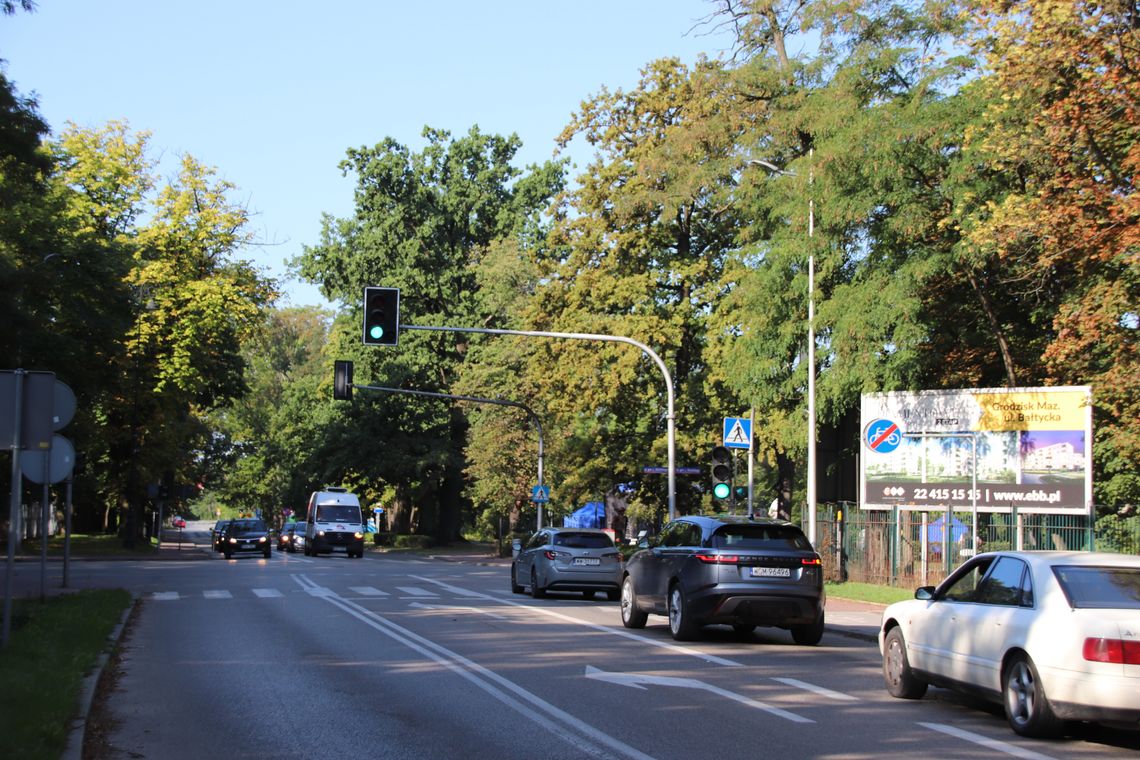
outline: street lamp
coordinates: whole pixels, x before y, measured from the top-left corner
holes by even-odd
[[[814,250],[810,241],[814,236],[814,200],[810,192],[814,177],[809,168],[808,269],[807,374],[808,378],[807,399],[808,412],[807,449],[807,471],[806,476],[808,516],[808,539],[814,546],[816,539],[816,423],[815,400],[815,345],[814,322]],[[758,159],[750,159],[747,164],[760,166],[776,174],[791,176],[797,176],[795,172],[782,169],[767,161]],[[809,149],[809,166],[815,150]]]

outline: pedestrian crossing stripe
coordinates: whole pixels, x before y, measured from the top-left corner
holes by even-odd
[[[353,586],[348,588],[353,592],[362,596],[378,597],[381,596],[389,596],[388,592],[382,591],[373,587]]]
[[[282,593],[275,589],[254,588],[252,591],[258,598],[272,598],[281,597]]]

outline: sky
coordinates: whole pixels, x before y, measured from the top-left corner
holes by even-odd
[[[633,89],[645,63],[672,55],[691,65],[702,52],[711,58],[727,57],[733,39],[704,21],[717,9],[711,0],[507,0],[408,2],[349,0],[36,0],[36,10],[0,17],[0,57],[19,95],[36,97],[40,114],[57,134],[68,122],[95,129],[114,119],[128,122],[132,131],[151,131],[150,146],[165,175],[173,175],[179,156],[190,154],[239,188],[231,199],[247,205],[259,245],[239,253],[284,285],[283,306],[328,305],[316,287],[290,278],[286,262],[319,241],[321,214],[350,217],[356,178],[337,168],[347,149],[375,145],[388,136],[413,150],[422,150],[424,125],[463,135],[475,124],[485,133],[518,134],[523,144],[515,163],[520,168],[552,158],[556,137],[582,102],[602,90]],[[576,143],[568,154],[580,169],[592,158],[588,146]]]

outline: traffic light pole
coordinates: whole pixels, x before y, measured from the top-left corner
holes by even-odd
[[[527,337],[538,337],[604,341],[625,343],[636,347],[651,358],[663,373],[667,391],[667,435],[668,457],[668,515],[670,521],[676,517],[675,423],[673,382],[667,368],[661,358],[648,346],[628,337],[596,334],[568,333],[537,331],[526,331],[502,329],[419,326],[400,324],[399,330],[418,330],[499,335],[513,335]]]
[[[529,407],[522,403],[500,399],[493,399],[415,390],[377,386],[353,384],[353,388],[383,392],[413,395],[490,404],[520,408],[526,412],[537,430],[538,438],[537,484],[542,487],[543,483],[544,442],[542,426],[536,414]],[[541,528],[543,515],[542,504],[537,503],[537,528]]]

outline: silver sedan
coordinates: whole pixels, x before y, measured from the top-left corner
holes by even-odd
[[[610,533],[603,530],[549,527],[539,530],[525,543],[511,564],[511,589],[513,593],[522,593],[525,584],[534,598],[542,598],[549,591],[581,592],[587,599],[604,592],[610,601],[619,599],[622,570],[621,556]]]

